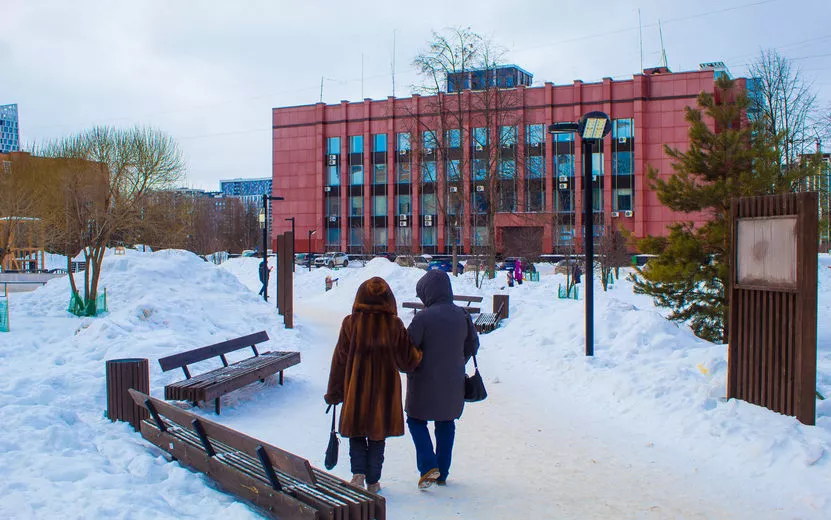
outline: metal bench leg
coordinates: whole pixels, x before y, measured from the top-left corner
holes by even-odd
[[[279,383],[282,387],[284,380],[283,375],[283,371],[280,371],[279,374]]]
[[[221,402],[219,397],[218,396],[215,400],[215,412],[218,416],[220,414],[221,408]]]

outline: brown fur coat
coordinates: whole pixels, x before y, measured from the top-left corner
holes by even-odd
[[[330,404],[343,403],[339,425],[340,434],[346,437],[367,437],[373,441],[404,434],[404,425],[400,371],[409,372],[415,369],[421,361],[422,354],[411,342],[403,322],[397,316],[397,305],[391,289],[382,278],[374,277],[362,284],[358,290],[351,315],[344,318],[333,356],[325,401]]]

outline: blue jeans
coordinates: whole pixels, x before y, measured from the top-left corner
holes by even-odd
[[[384,458],[385,445],[385,441],[374,441],[361,437],[354,437],[349,439],[351,470],[353,474],[364,474],[366,477],[366,484],[372,484],[376,483],[380,480]]]
[[[452,457],[452,452],[455,436],[455,421],[434,421],[434,431],[436,440],[434,452],[432,439],[428,427],[428,421],[408,417],[407,422],[416,450],[417,458],[417,466],[421,476],[432,469],[438,468],[440,475],[438,480],[446,480],[449,473]]]

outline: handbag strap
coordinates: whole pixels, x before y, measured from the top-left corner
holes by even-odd
[[[473,355],[474,368],[478,370],[478,366],[476,358],[476,355]]]
[[[332,409],[332,421],[331,432],[335,432],[336,413],[336,409],[337,405],[328,405],[325,413],[329,413],[329,410]]]

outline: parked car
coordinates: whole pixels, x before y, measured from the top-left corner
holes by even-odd
[[[518,258],[521,262],[523,272],[536,272],[536,269],[533,263],[523,257],[510,257],[505,259],[505,261],[499,265],[498,269],[508,271],[508,270],[513,271],[515,267]]]
[[[426,270],[429,264],[432,259],[432,255],[419,255],[415,256],[409,255],[400,255],[396,257],[395,263],[399,265],[406,267],[414,267]]]
[[[342,252],[337,252],[333,253],[328,253],[314,259],[314,265],[317,267],[321,267],[326,266],[330,268],[339,267],[347,267],[349,263],[349,258],[347,254]]]
[[[395,262],[397,257],[398,256],[394,253],[390,252],[386,252],[382,253],[379,253],[375,256],[378,258],[384,258],[390,261],[391,262]]]
[[[434,260],[430,261],[426,269],[427,271],[436,270],[440,270],[448,273],[452,273],[452,260],[444,259],[446,260]],[[457,273],[461,273],[464,271],[464,267],[461,263],[457,262]]]
[[[295,253],[294,263],[297,265],[308,265],[310,254],[308,253],[297,253],[296,255]]]

